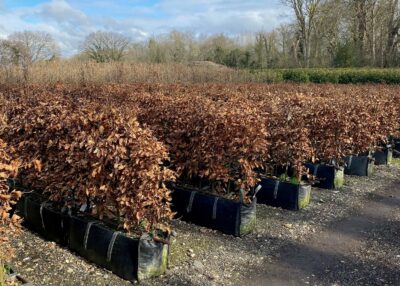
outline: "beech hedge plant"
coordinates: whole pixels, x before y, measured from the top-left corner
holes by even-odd
[[[255,168],[262,168],[267,161],[269,148],[268,133],[262,117],[253,107],[239,108],[233,103],[226,102],[221,104],[203,96],[193,95],[175,95],[171,96],[154,93],[152,94],[135,95],[139,111],[139,121],[147,127],[151,129],[158,138],[167,145],[170,153],[171,163],[174,169],[183,180],[190,183],[191,179],[199,177],[211,182],[212,192],[231,198],[238,199],[240,189],[247,193],[257,184]]]
[[[49,199],[73,210],[81,209],[84,204],[89,210],[90,214],[101,219],[107,218],[119,223],[120,227],[128,231],[137,233],[167,228],[173,214],[170,209],[170,194],[163,182],[174,180],[174,173],[163,165],[163,161],[168,159],[168,154],[164,145],[155,139],[151,131],[141,127],[133,114],[125,114],[100,102],[96,103],[81,95],[74,98],[53,92],[48,94],[44,88],[8,99],[7,125],[0,135],[10,146],[14,148],[24,162],[33,162],[21,170],[20,179],[29,188],[43,190]]]

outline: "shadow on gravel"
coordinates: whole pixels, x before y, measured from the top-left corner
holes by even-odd
[[[268,266],[262,274],[255,274],[248,285],[303,285],[307,284],[314,285],[332,285],[333,282],[342,285],[399,285],[400,275],[397,266],[387,266],[378,261],[360,261],[357,257],[335,253],[330,253],[299,244],[288,244],[280,250],[280,254],[285,257],[281,263],[273,263]]]
[[[388,222],[377,226],[372,232],[371,239],[375,239],[375,241],[378,241],[380,246],[385,247],[385,246],[391,249],[392,255],[398,257],[399,265],[400,266],[400,243],[399,239],[400,231],[400,221],[388,221]],[[398,270],[400,273],[400,268]],[[399,284],[400,286],[400,279]]]
[[[391,207],[400,208],[400,195],[393,195],[389,193],[390,194],[370,194],[369,199],[372,200],[373,200]],[[393,186],[393,188],[395,188],[400,189],[400,183],[397,185]]]

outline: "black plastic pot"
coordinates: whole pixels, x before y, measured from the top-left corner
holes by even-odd
[[[386,146],[388,147],[385,147],[375,151],[374,153],[375,165],[388,165],[392,163],[393,153],[393,148],[390,146]]]
[[[256,222],[256,202],[255,200],[249,205],[208,194],[186,189],[174,185],[170,186],[172,190],[172,210],[176,213],[176,217],[189,222],[202,226],[223,232],[223,233],[240,237],[250,233],[254,230]]]
[[[161,275],[166,271],[168,260],[169,247],[167,243],[163,242],[158,242],[146,234],[139,238],[130,237],[123,233],[112,229],[108,227],[101,222],[84,216],[74,216],[62,213],[52,209],[50,203],[41,203],[38,199],[31,195],[25,195],[23,199],[19,202],[17,208],[19,215],[23,217],[25,226],[49,240],[57,242],[62,245],[66,246],[88,260],[97,264],[111,271],[122,278],[130,281],[141,280]]]
[[[315,177],[318,181],[312,185],[319,188],[328,189],[336,189],[342,187],[344,183],[344,168],[339,168],[333,165],[323,164],[317,164],[307,163],[306,166],[309,170],[309,173]]]
[[[256,195],[258,203],[272,206],[279,207],[290,210],[299,210],[305,208],[309,204],[311,195],[311,185],[305,184],[301,184],[299,185],[268,178],[263,178],[260,183],[261,188]]]
[[[357,156],[349,156],[344,158],[345,164],[345,170],[344,170],[346,175],[363,176],[371,176],[374,170],[374,161],[373,157],[370,156],[372,155],[359,155]]]

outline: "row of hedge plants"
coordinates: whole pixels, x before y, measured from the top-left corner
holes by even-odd
[[[138,238],[149,232],[155,240],[165,239],[169,230],[168,226],[175,213],[184,219],[237,236],[245,235],[255,229],[255,201],[296,210],[303,208],[310,202],[310,183],[314,182],[322,165],[341,170],[355,160],[351,156],[363,155],[388,142],[388,138],[397,137],[400,125],[400,108],[398,90],[394,87],[377,88],[349,86],[345,88],[315,85],[304,88],[294,85],[146,85],[133,85],[109,85],[77,87],[58,85],[50,87],[3,88],[2,98],[7,106],[4,114],[7,122],[0,135],[25,163],[17,178],[24,186],[38,190],[41,195],[53,203],[49,206],[39,201],[36,205],[25,202],[21,210],[32,209],[32,223],[38,232],[43,231],[48,219],[43,213],[55,211],[63,222],[49,225],[77,225],[79,230],[70,230],[61,237],[77,238],[77,242],[70,246],[84,256],[88,253],[80,240],[93,239],[91,235],[92,224],[80,219],[96,218],[95,224],[113,225]],[[119,234],[97,226],[92,229],[96,233],[107,232],[107,243],[114,244]],[[112,269],[107,257],[97,257],[93,260]],[[310,173],[308,164],[312,164],[314,168]],[[88,244],[96,249],[102,246]]]

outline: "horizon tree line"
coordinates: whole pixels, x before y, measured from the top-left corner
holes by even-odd
[[[399,51],[400,19],[400,11],[399,0],[281,0],[294,14],[293,22],[281,25],[271,31],[244,35],[230,36],[219,34],[209,36],[197,37],[190,33],[172,31],[168,34],[150,37],[146,42],[134,42],[124,35],[110,31],[99,31],[91,33],[82,41],[78,54],[72,57],[76,60],[90,60],[98,62],[125,61],[156,63],[190,63],[196,61],[209,61],[235,68],[280,68],[305,67],[391,67],[400,65]],[[8,38],[0,41],[0,66],[5,67],[12,65],[20,65],[28,75],[29,67],[36,62],[60,59],[60,49],[50,34],[39,31],[24,31],[11,34]]]

